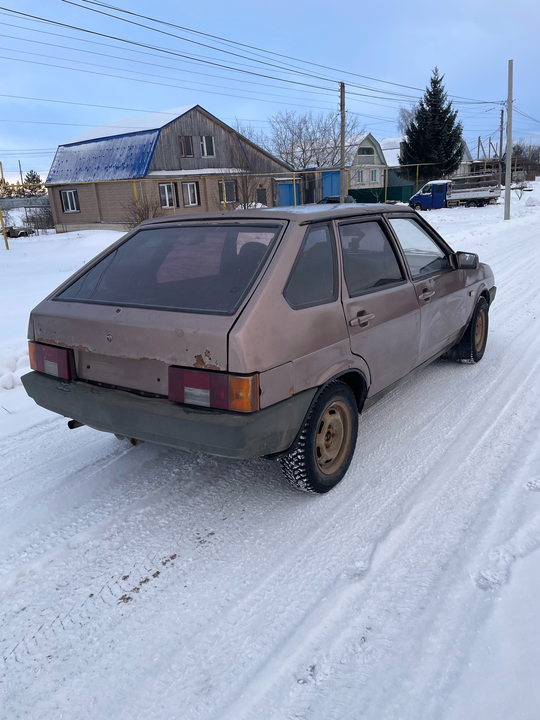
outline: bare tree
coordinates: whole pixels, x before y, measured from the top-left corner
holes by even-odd
[[[405,135],[408,127],[415,118],[418,111],[418,104],[416,103],[409,107],[400,106],[398,113],[398,118],[396,122],[396,125],[401,135]]]
[[[144,220],[151,219],[164,216],[164,212],[159,201],[153,198],[149,198],[142,193],[137,202],[134,198],[128,202],[123,204],[123,217],[122,221],[129,229],[133,229]]]
[[[534,163],[540,162],[540,146],[531,144],[522,138],[513,143],[512,156],[520,158],[529,159]]]
[[[281,111],[269,118],[270,129],[265,148],[273,154],[293,167],[298,168],[334,166],[338,165],[340,160],[340,113],[315,114],[311,112],[301,113],[294,111]],[[346,163],[350,164],[364,133],[358,115],[348,113],[346,119]]]
[[[40,230],[54,229],[54,221],[52,211],[49,204],[46,204],[38,206],[27,209],[24,224],[35,229],[38,235]]]
[[[251,144],[253,140],[238,132],[230,133],[227,155],[227,169],[223,174],[223,178],[218,181],[219,200],[220,204],[224,201],[223,193],[225,193],[225,206],[248,208],[260,204],[267,204],[267,199],[272,189],[272,183],[271,174],[276,172],[275,163],[268,158]]]

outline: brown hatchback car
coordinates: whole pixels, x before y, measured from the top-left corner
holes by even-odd
[[[342,479],[353,457],[358,431],[358,416],[409,374],[441,356],[477,363],[484,354],[488,331],[488,310],[496,291],[492,270],[472,253],[455,252],[416,212],[402,206],[349,204],[201,214],[146,221],[87,264],[34,309],[28,323],[32,372],[22,378],[26,391],[40,405],[71,419],[70,428],[83,424],[139,442],[146,441],[233,458],[271,457],[278,460],[288,481],[299,490],[326,493]]]

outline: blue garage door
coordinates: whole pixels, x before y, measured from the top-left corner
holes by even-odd
[[[323,197],[331,196],[340,195],[340,171],[331,171],[322,173],[323,191]]]
[[[293,206],[294,204],[293,183],[279,183],[279,202],[280,206]],[[297,182],[296,187],[296,201],[298,205],[300,203],[299,186]]]

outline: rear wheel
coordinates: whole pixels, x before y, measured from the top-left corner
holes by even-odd
[[[344,476],[353,457],[358,431],[358,410],[354,394],[348,385],[340,381],[334,381],[323,390],[304,423],[297,446],[291,453],[279,459],[280,466],[288,482],[298,490],[314,493],[326,493],[338,484]]]
[[[473,200],[466,202],[466,207],[469,208],[477,207],[477,202]]]
[[[487,343],[489,324],[488,312],[489,306],[485,298],[481,297],[477,303],[471,320],[461,341],[448,352],[447,357],[460,361],[475,363],[479,362],[483,357]]]

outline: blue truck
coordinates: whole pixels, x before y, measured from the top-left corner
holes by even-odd
[[[502,191],[492,176],[466,176],[461,178],[455,178],[451,180],[437,180],[426,183],[409,201],[409,205],[416,210],[426,210],[463,205],[467,207],[481,207],[487,204],[492,204],[496,203]]]

